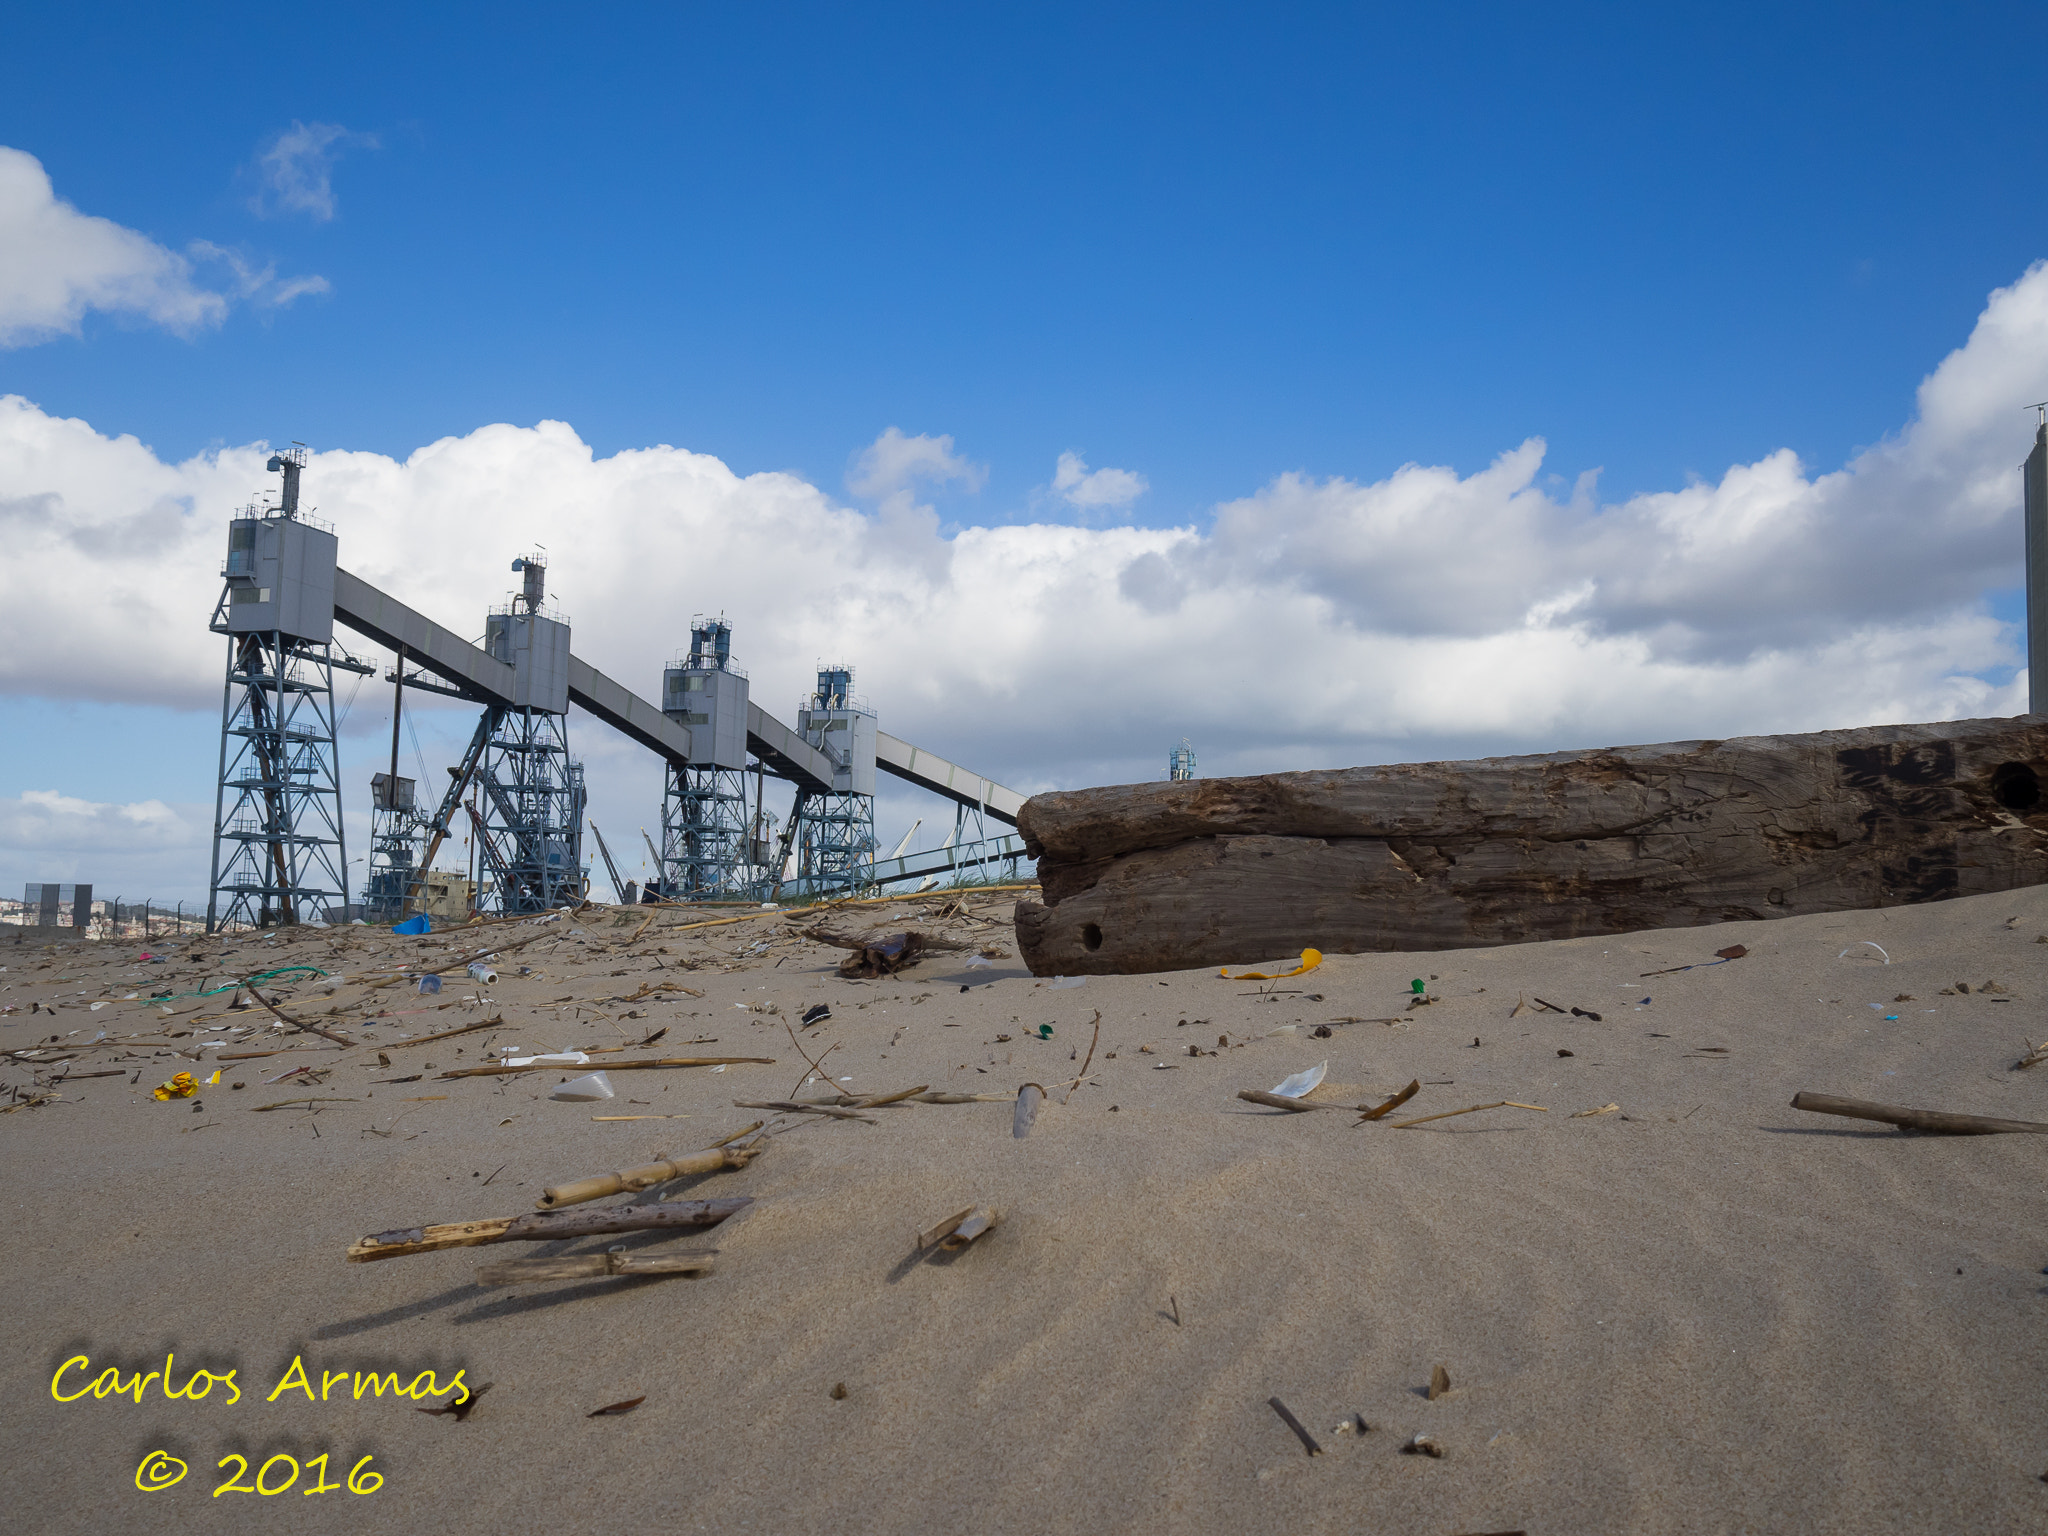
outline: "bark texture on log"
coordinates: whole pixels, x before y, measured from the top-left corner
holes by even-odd
[[[1033,796],[1018,817],[1046,899],[1016,907],[1020,953],[1035,974],[1131,973],[1268,960],[1313,946],[1326,952],[1427,951],[1896,905],[2006,890],[2048,881],[2048,715],[1533,755],[1529,756],[1124,786]]]

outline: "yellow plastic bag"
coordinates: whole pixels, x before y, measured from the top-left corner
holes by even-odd
[[[198,1085],[194,1077],[188,1072],[180,1072],[168,1081],[157,1086],[153,1091],[153,1097],[160,1101],[167,1102],[175,1098],[189,1097],[196,1093]]]
[[[1296,968],[1278,973],[1246,972],[1232,977],[1226,969],[1219,969],[1219,977],[1232,981],[1255,980],[1261,981],[1285,979],[1301,975],[1313,970],[1323,962],[1322,952],[1313,948],[1305,948]]]

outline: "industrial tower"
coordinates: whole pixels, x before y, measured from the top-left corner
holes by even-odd
[[[783,843],[796,842],[798,889],[811,894],[851,889],[862,883],[864,867],[874,863],[873,799],[876,786],[876,743],[878,728],[875,713],[852,696],[853,669],[838,665],[819,668],[815,693],[797,708],[797,730],[805,742],[834,764],[831,792],[798,791]]]
[[[586,795],[582,764],[569,756],[566,733],[569,686],[570,628],[563,616],[544,613],[546,559],[536,552],[513,560],[512,571],[523,575],[522,590],[486,617],[485,650],[490,656],[515,668],[514,705],[487,709],[472,747],[476,790],[469,812],[475,836],[472,875],[480,892],[489,883],[488,905],[505,914],[532,913],[581,901],[586,885],[581,859],[581,832]],[[450,788],[459,794],[462,777]]]
[[[1186,737],[1169,752],[1169,781],[1187,781],[1196,778],[1196,755],[1191,743]]]
[[[231,521],[223,590],[209,627],[229,637],[207,923],[208,933],[226,925],[275,926],[344,915],[347,908],[346,870],[332,677],[335,665],[367,675],[372,669],[332,652],[337,541],[331,528],[299,513],[300,479],[307,453],[299,445],[270,458],[267,468],[282,475],[282,491],[276,507],[247,507]]]
[[[663,712],[690,730],[692,749],[688,767],[671,762],[667,767],[656,895],[682,901],[748,897],[757,886],[755,850],[749,847],[745,778],[749,693],[748,675],[731,665],[729,625],[722,619],[693,619],[689,652],[664,671]]]

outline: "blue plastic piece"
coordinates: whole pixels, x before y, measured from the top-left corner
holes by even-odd
[[[423,913],[394,926],[393,933],[414,936],[432,933],[431,923],[427,914]]]

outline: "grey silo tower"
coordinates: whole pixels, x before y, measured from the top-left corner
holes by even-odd
[[[666,775],[657,894],[673,901],[747,897],[760,883],[749,847],[745,780],[749,687],[748,675],[731,664],[731,627],[722,619],[698,618],[692,621],[690,650],[664,671],[662,706],[666,715],[691,730],[691,764],[669,764]]]
[[[819,667],[815,692],[797,708],[797,729],[805,741],[833,762],[835,772],[830,793],[799,791],[785,837],[795,839],[798,890],[810,894],[850,890],[871,878],[876,851],[873,823],[878,722],[874,711],[852,695],[853,673],[849,666],[835,665]]]
[[[511,569],[522,576],[522,589],[486,617],[485,651],[515,670],[513,705],[488,709],[479,725],[474,796],[469,814],[474,835],[471,877],[479,891],[490,889],[477,903],[505,914],[536,912],[580,902],[586,883],[581,861],[581,830],[586,799],[582,764],[570,757],[566,735],[571,632],[564,616],[546,612],[545,558],[537,552],[515,559]]]
[[[333,602],[337,544],[332,529],[301,513],[299,503],[305,449],[297,445],[270,458],[267,468],[283,477],[277,505],[246,508],[230,522],[224,584],[210,627],[228,639],[207,930],[238,924],[261,927],[293,924],[347,909],[347,883],[333,688]],[[371,670],[344,660],[348,670]]]

